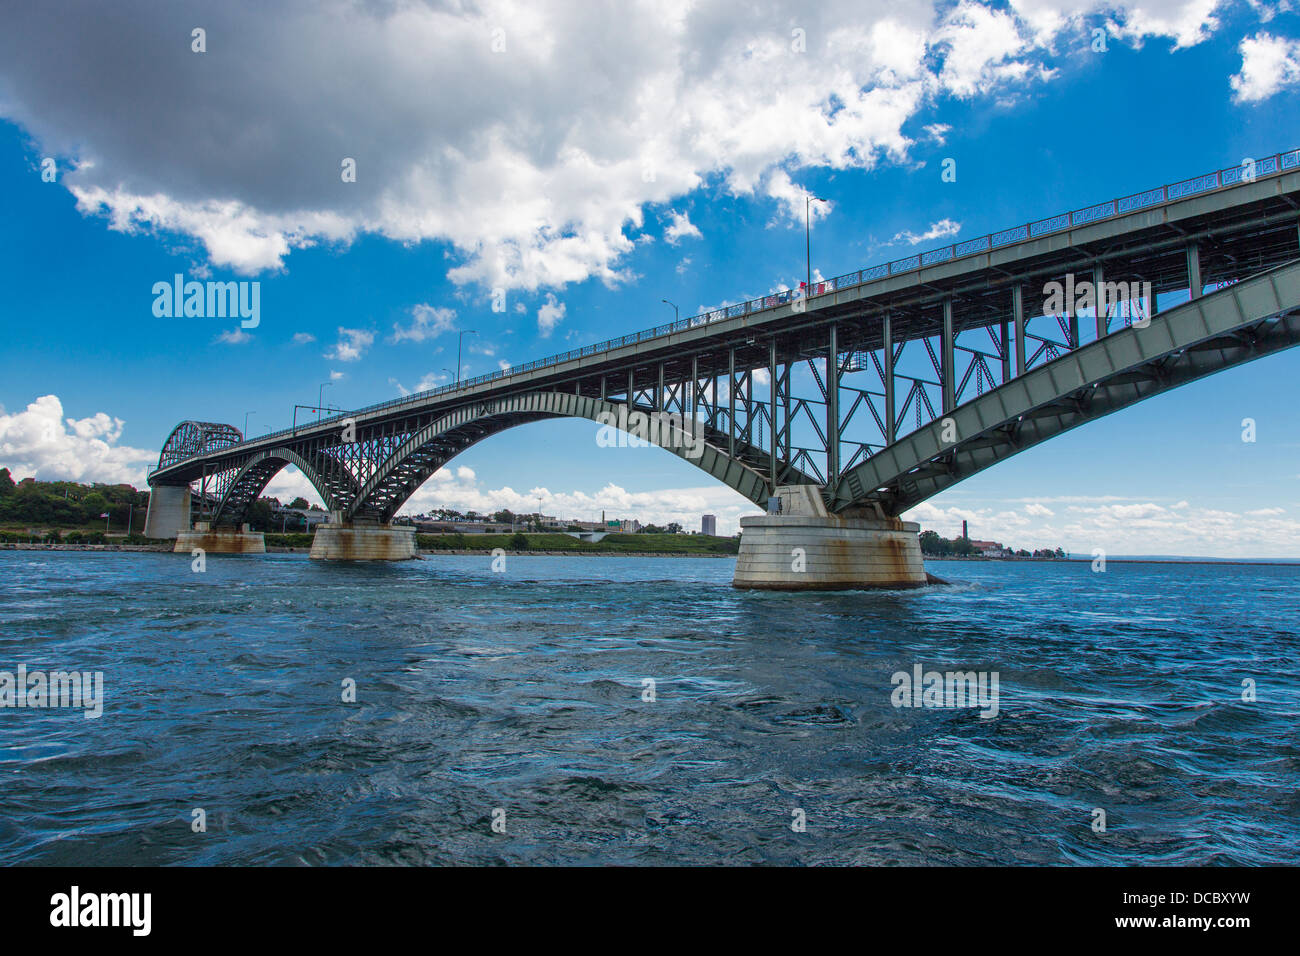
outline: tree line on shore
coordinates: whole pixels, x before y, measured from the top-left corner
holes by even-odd
[[[84,484],[68,481],[39,481],[30,477],[16,483],[8,468],[0,468],[0,525],[88,529],[78,540],[84,538],[86,543],[103,543],[103,531],[126,532],[129,518],[132,533],[143,533],[149,497],[148,490],[140,491],[128,484]],[[284,511],[278,498],[261,497],[250,505],[244,519],[253,531],[276,533],[308,532],[308,524],[303,516]],[[505,508],[489,515],[443,508],[436,510],[429,516],[444,521],[489,521],[525,531],[555,530],[542,528],[536,514],[517,514]],[[665,526],[647,525],[640,528],[643,534],[682,535],[683,527],[675,522]],[[321,511],[319,507],[298,496],[288,503],[287,509]],[[567,531],[587,530],[571,524]],[[23,534],[14,540],[29,540],[31,535]],[[472,535],[475,541],[483,540],[481,535]],[[70,535],[63,535],[63,540],[72,541]],[[479,546],[458,544],[453,547]]]
[[[919,533],[922,554],[935,557],[948,556],[960,557],[980,555],[982,551],[968,538],[959,536],[950,539],[941,537],[937,532],[927,530]],[[1039,549],[1031,551],[1024,549],[1010,551],[1015,557],[1028,558],[1065,558],[1066,554],[1062,548],[1052,549]]]

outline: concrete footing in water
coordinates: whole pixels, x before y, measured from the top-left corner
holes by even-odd
[[[176,543],[172,552],[191,554],[195,548],[208,553],[251,554],[265,554],[264,536],[263,532],[250,532],[246,523],[240,530],[220,528],[212,530],[206,522],[195,523],[193,529],[179,531],[176,535]]]
[[[733,584],[737,588],[775,590],[832,590],[908,588],[924,586],[932,580],[925,570],[919,543],[919,524],[885,516],[843,517],[827,513],[817,486],[787,486],[776,489],[781,502],[781,512],[741,518],[742,535]]]
[[[369,524],[336,520],[333,515],[329,523],[318,525],[314,535],[310,555],[311,559],[386,561],[409,560],[417,557],[414,527],[388,524]]]

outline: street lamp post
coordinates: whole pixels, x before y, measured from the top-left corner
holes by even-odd
[[[248,419],[251,414],[255,414],[255,411],[246,411],[244,424],[244,428],[243,435],[245,441],[248,437]]]
[[[811,202],[815,201],[824,203],[829,201],[819,197],[806,195],[806,264],[807,273],[806,275],[805,298],[811,294],[810,238],[810,210]]]
[[[318,415],[318,421],[321,414],[321,409],[323,402],[323,388],[332,386],[333,382],[322,383],[318,391],[318,405],[316,410]]]
[[[675,315],[675,323],[679,320],[680,316],[678,306],[665,298],[661,300],[663,303],[668,304],[674,309]]]
[[[476,330],[461,330],[458,336],[458,357],[456,375],[456,383],[458,386],[461,369],[461,360],[463,337],[466,334],[477,334]]]

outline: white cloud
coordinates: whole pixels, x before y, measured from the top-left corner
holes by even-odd
[[[414,515],[442,508],[487,513],[508,509],[517,513],[536,513],[540,496],[542,513],[565,519],[599,520],[601,511],[610,519],[635,518],[645,524],[665,525],[677,521],[688,531],[700,529],[700,516],[707,513],[717,515],[719,534],[729,535],[739,531],[739,519],[743,514],[760,514],[760,509],[729,488],[720,485],[639,492],[630,492],[612,482],[593,494],[580,491],[554,492],[544,487],[518,491],[507,485],[496,489],[484,488],[472,468],[452,464],[434,474],[400,509],[400,513]]]
[[[635,245],[624,230],[642,228],[645,206],[671,203],[712,181],[737,196],[766,192],[794,222],[792,170],[864,168],[907,158],[912,142],[901,128],[945,93],[961,97],[996,95],[1050,79],[1051,40],[1088,10],[1112,16],[1117,36],[1167,36],[1186,47],[1215,29],[1214,0],[1062,3],[1022,0],[997,11],[968,1],[902,4],[877,0],[776,0],[739,17],[728,0],[647,0],[595,7],[579,0],[538,5],[518,0],[457,4],[323,0],[318,4],[258,4],[256,31],[245,28],[250,8],[242,3],[202,6],[124,0],[110,5],[85,1],[71,14],[61,6],[30,4],[11,10],[0,40],[0,115],[23,126],[45,155],[64,156],[71,168],[62,179],[85,215],[105,215],[110,229],[194,238],[212,265],[247,273],[281,269],[292,250],[374,234],[400,242],[443,241],[453,249],[452,281],[534,290],[595,278],[612,285],[630,278],[623,261]],[[200,57],[187,44],[158,42],[155,35],[186,37],[199,11],[211,38],[239,36],[238,46],[215,44]],[[791,52],[791,23],[807,29],[808,53]],[[492,53],[490,30],[507,27],[507,53]],[[357,182],[340,182],[341,158],[357,160]],[[207,81],[214,68],[224,77],[218,90]]]
[[[294,334],[291,341],[295,344],[307,344],[316,341],[316,337],[309,333],[298,332]]]
[[[1284,88],[1300,85],[1300,41],[1260,33],[1243,39],[1239,47],[1242,57],[1241,71],[1229,79],[1235,102],[1252,103],[1267,99]]]
[[[947,134],[951,131],[951,126],[947,124],[931,124],[923,127],[925,133],[938,145],[943,145],[946,141]]]
[[[424,375],[416,385],[415,391],[420,392],[431,390],[451,380],[451,376],[443,373],[435,372],[431,372]]]
[[[1003,508],[1013,502],[998,502],[986,507],[970,508],[946,504],[949,495],[941,495],[912,509],[905,517],[950,538],[960,533],[962,519],[968,520],[972,537],[997,540],[1010,547],[1030,549],[1061,547],[1075,555],[1090,555],[1094,548],[1101,548],[1111,555],[1169,555],[1246,558],[1294,557],[1300,522],[1288,509],[1273,507],[1234,512],[1182,499],[1174,503],[1113,497],[1041,499],[1067,502],[1062,516],[1033,501],[1019,511]]]
[[[690,222],[688,214],[671,212],[671,222],[664,233],[665,239],[670,245],[677,245],[681,239],[687,237],[702,238],[702,234],[698,228]]]
[[[405,340],[420,342],[445,332],[453,330],[457,313],[453,308],[437,307],[426,304],[417,304],[410,309],[411,322],[405,329],[395,322],[390,342],[397,342]]]
[[[1029,42],[1022,37],[1014,14],[989,9],[969,0],[962,0],[945,19],[935,34],[933,46],[942,51],[943,63],[937,80],[944,90],[962,98],[970,98],[978,94],[985,93],[1006,82],[1022,80],[1033,72],[1031,65],[1015,58],[1028,48]]]
[[[84,419],[64,418],[61,400],[53,394],[39,397],[22,411],[11,415],[0,412],[0,465],[8,467],[15,478],[32,477],[42,480],[64,480],[88,482],[127,483],[143,488],[149,464],[157,461],[159,451],[117,445],[124,426],[123,420],[101,412]]]
[[[903,240],[912,245],[933,241],[937,239],[956,236],[961,228],[961,224],[950,219],[946,218],[931,224],[924,233],[919,234],[908,231],[901,232],[894,236],[893,242]]]
[[[790,175],[783,169],[777,169],[766,178],[765,193],[778,202],[778,218],[773,220],[769,225],[782,221],[789,225],[798,225],[802,227],[807,219],[810,224],[815,224],[817,220],[829,215],[833,207],[833,203],[829,201],[807,202],[808,197],[816,198],[812,193],[792,181]]]
[[[373,343],[374,333],[369,331],[339,327],[338,330],[340,338],[337,344],[329,351],[325,353],[324,357],[335,360],[345,362],[357,361],[363,356],[366,349]]]
[[[549,336],[556,326],[565,315],[566,307],[564,303],[557,301],[555,295],[547,293],[546,302],[538,309],[538,326],[541,336]]]
[[[236,345],[249,342],[253,337],[241,328],[226,331],[219,334],[214,341],[219,343]]]

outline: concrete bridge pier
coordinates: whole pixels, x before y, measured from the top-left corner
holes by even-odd
[[[183,531],[190,529],[191,509],[191,493],[189,484],[177,485],[169,485],[159,484],[151,486],[144,532],[146,537],[157,539],[174,539]]]
[[[192,529],[179,531],[176,535],[176,542],[173,552],[190,554],[196,548],[208,553],[249,554],[265,554],[264,533],[249,531],[249,524],[243,524],[239,529],[219,528],[213,529],[208,522],[195,522]]]
[[[414,527],[344,519],[342,511],[332,511],[329,522],[316,527],[309,558],[323,560],[373,560],[392,561],[413,559],[417,557]]]
[[[841,590],[913,588],[923,586],[930,581],[923,564],[919,541],[919,524],[882,516],[831,516],[816,485],[779,486],[775,492],[782,505],[779,513],[741,518],[742,533],[733,586],[744,589],[785,590]]]

